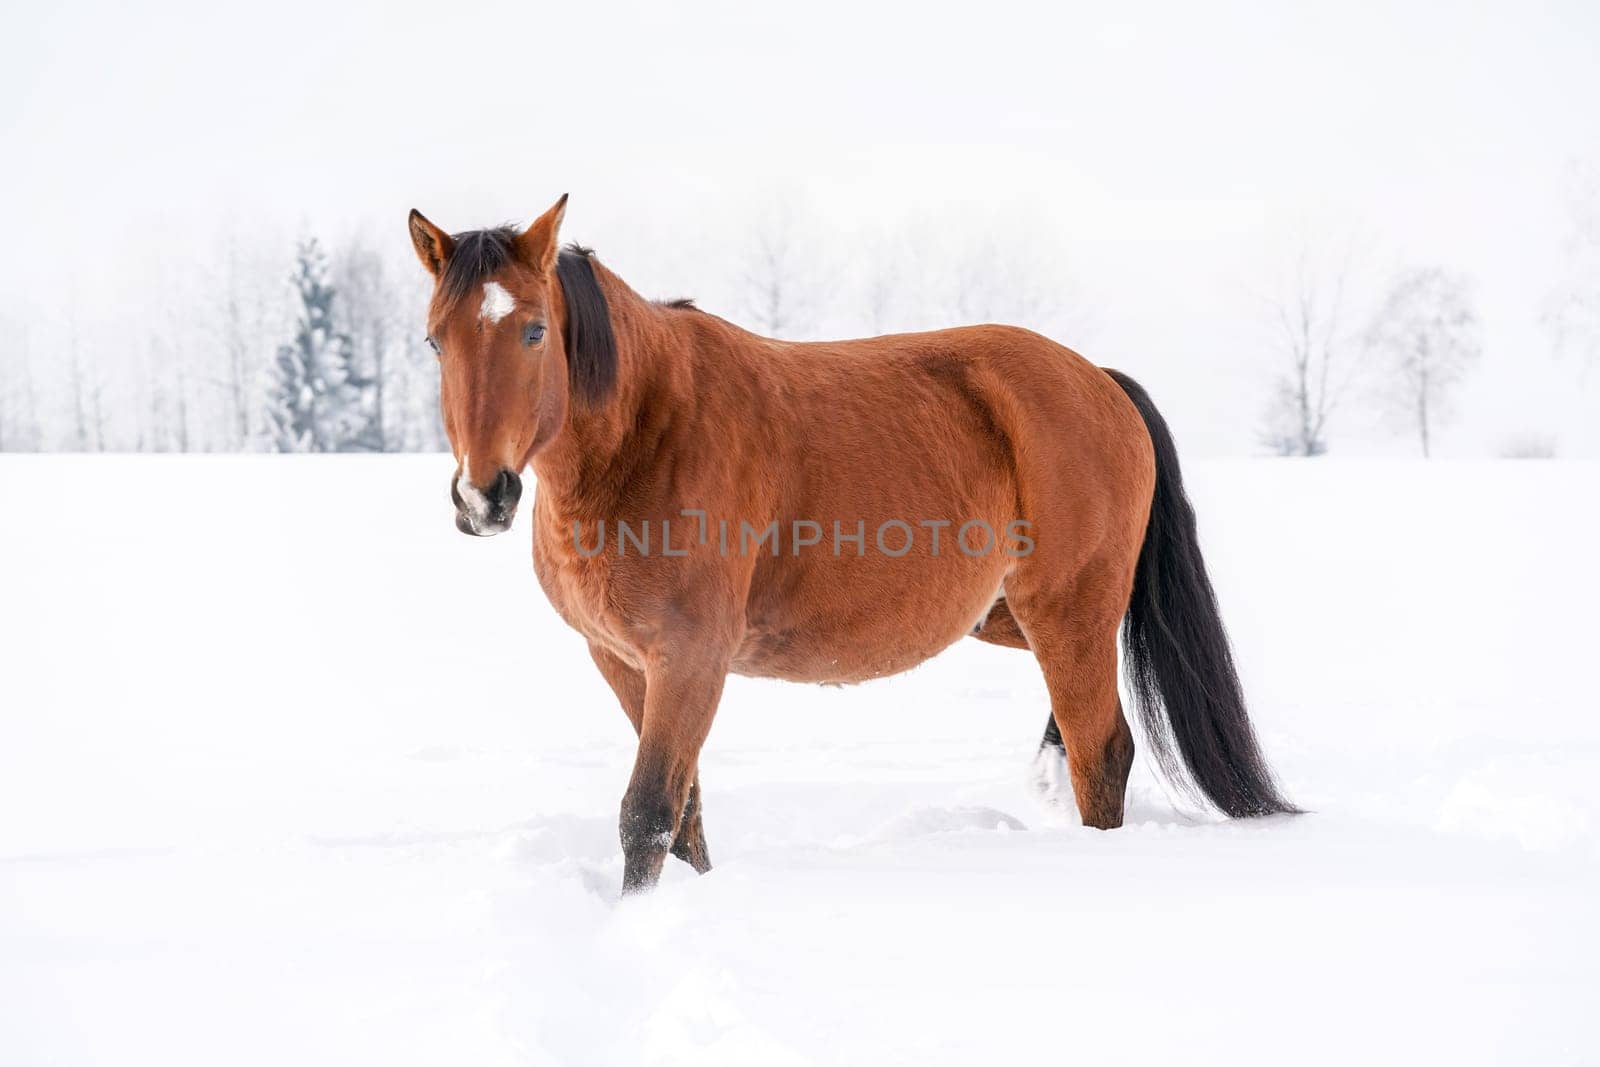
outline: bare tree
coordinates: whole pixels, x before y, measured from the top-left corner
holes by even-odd
[[[949,325],[949,287],[944,284],[953,273],[940,270],[956,260],[943,245],[947,230],[918,219],[904,219],[885,225],[881,223],[852,242],[849,283],[859,295],[855,328],[872,335]]]
[[[208,324],[206,372],[201,379],[214,398],[209,402],[224,447],[243,451],[264,447],[268,435],[261,423],[265,385],[276,352],[276,339],[291,327],[291,303],[283,292],[281,253],[276,236],[264,239],[256,227],[243,236],[231,228],[221,240],[222,252],[208,284],[217,288],[199,303],[214,310]]]
[[[138,420],[137,451],[186,452],[195,446],[198,435],[194,420],[197,408],[202,415],[214,408],[203,403],[196,404],[191,381],[196,349],[209,354],[212,349],[199,329],[192,311],[195,297],[192,286],[204,284],[210,277],[197,278],[187,264],[164,257],[159,251],[147,266],[148,278],[152,281],[154,296],[141,323],[148,332],[135,357],[133,409]]]
[[[23,403],[23,424],[31,451],[41,451],[44,447],[43,427],[38,412],[38,398],[31,357],[31,331],[25,325],[22,332],[21,359],[20,363]]]
[[[1330,265],[1323,265],[1304,236],[1266,305],[1276,369],[1261,431],[1261,441],[1279,456],[1320,456],[1328,450],[1328,421],[1352,380],[1362,348],[1352,333],[1348,303],[1353,270],[1353,253],[1349,248]]]
[[[176,451],[187,453],[192,450],[189,383],[183,351],[177,349],[173,363],[174,371],[174,407]]]
[[[428,286],[408,254],[399,262],[384,251],[384,242],[362,234],[341,247],[332,260],[332,280],[339,294],[335,315],[342,329],[352,339],[354,363],[374,382],[378,438],[384,451],[434,451],[446,445],[439,413],[439,370],[437,358],[425,344],[419,316],[427,301]]]
[[[851,243],[855,251],[846,265],[849,271],[845,281],[857,298],[845,304],[846,319],[838,324],[845,332],[873,335],[923,328],[927,324],[924,303],[928,296],[930,265],[942,261],[929,246],[929,227],[915,227],[903,221],[896,225],[877,228],[859,236]]]
[[[1600,360],[1600,169],[1592,165],[1577,170],[1574,183],[1576,188],[1569,205],[1571,229],[1566,242],[1565,280],[1549,295],[1543,319],[1558,353],[1575,353],[1584,369]]]
[[[948,325],[952,308],[961,324],[992,323],[1025,327],[1074,345],[1084,345],[1096,331],[1094,309],[1060,258],[1059,250],[1069,243],[1063,238],[990,227],[950,243],[939,253],[947,263],[946,284],[931,286],[936,302],[930,309],[939,325]]]
[[[91,415],[90,425],[92,429],[94,450],[98,452],[106,452],[106,418],[104,406],[104,382],[102,374],[96,370],[89,392],[89,400]]]
[[[875,336],[888,332],[893,321],[900,281],[900,276],[894,264],[881,260],[873,264],[874,268],[865,279],[863,290],[867,326],[870,334]]]
[[[980,236],[955,249],[952,256],[952,281],[951,304],[960,322],[966,324],[996,323],[1010,325],[1035,325],[1046,302],[1045,288],[1036,271],[1029,270],[1016,250],[1002,249],[997,241],[988,236]]]
[[[1436,267],[1408,269],[1397,278],[1368,330],[1368,341],[1385,365],[1384,391],[1391,409],[1418,432],[1423,456],[1430,456],[1434,428],[1448,412],[1450,395],[1481,356],[1478,321],[1471,305],[1470,288],[1465,279]]]
[[[791,338],[806,335],[815,329],[820,293],[815,257],[798,209],[790,202],[784,201],[765,211],[753,228],[743,262],[741,284],[745,294],[745,311],[755,329],[769,336]]]
[[[253,346],[247,319],[247,307],[252,295],[247,292],[237,242],[230,238],[225,261],[223,283],[225,290],[220,327],[225,376],[224,385],[231,409],[231,432],[235,448],[244,449],[253,437],[251,381],[253,377],[251,359]]]
[[[79,337],[77,308],[75,304],[67,308],[68,358],[69,385],[71,392],[74,431],[72,440],[74,451],[89,452],[90,433],[85,374]]]
[[[19,451],[37,451],[43,449],[43,437],[39,422],[29,346],[31,338],[28,323],[8,320],[7,333],[11,335],[0,355],[0,414],[0,450]]]
[[[393,268],[373,244],[359,238],[343,246],[335,255],[332,266],[332,283],[339,296],[335,314],[340,327],[352,340],[352,362],[372,384],[374,412],[373,432],[380,452],[398,449],[403,434],[390,410],[403,386],[398,380],[406,371],[403,354],[399,350],[404,295],[397,291]]]
[[[977,223],[906,219],[889,228],[870,231],[854,240],[848,280],[855,296],[852,319],[836,324],[874,334],[894,331],[944,328],[956,324],[999,324],[1026,327],[1070,344],[1083,346],[1095,332],[1095,311],[1060,254],[1071,242],[1057,233],[1041,231],[1035,219],[1019,224],[1000,216]]]

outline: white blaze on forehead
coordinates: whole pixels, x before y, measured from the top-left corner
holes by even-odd
[[[492,323],[497,323],[511,313],[515,305],[515,301],[511,294],[499,283],[491,281],[484,284],[484,295],[480,313],[481,317]]]

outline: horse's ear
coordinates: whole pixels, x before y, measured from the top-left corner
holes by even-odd
[[[453,241],[448,235],[413,208],[409,216],[409,230],[417,255],[426,269],[435,276],[440,275],[453,251]]]
[[[538,271],[548,275],[553,269],[557,257],[559,231],[568,198],[564,193],[553,206],[533,222],[517,239],[519,253],[524,262]]]

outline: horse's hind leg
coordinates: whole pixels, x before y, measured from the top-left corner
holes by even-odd
[[[1118,697],[1116,632],[1126,606],[1127,588],[1123,581],[1078,580],[1067,590],[1028,590],[1026,594],[1010,597],[1011,607],[1041,665],[1051,700],[1052,720],[1064,745],[1075,797],[1084,825],[1105,829],[1122,825],[1126,786],[1134,752],[1133,739]],[[1052,741],[1047,729],[1045,743]]]
[[[1061,786],[1066,760],[1065,747],[1054,716],[1049,714],[1038,751],[1038,788],[1048,797],[1053,797]],[[1026,638],[1003,595],[991,608],[987,616],[970,634],[975,639],[999,646],[1025,650],[1031,650]]]
[[[646,682],[644,673],[632,667],[599,645],[591,643],[589,647],[591,655],[604,678],[612,688],[637,734],[641,733],[645,706]],[[690,787],[687,801],[670,850],[671,854],[689,864],[700,874],[712,869],[705,839],[701,811],[701,793],[696,771]]]
[[[1134,755],[1134,741],[1117,693],[1117,655],[1114,623],[1105,633],[1041,640],[1037,651],[1051,699],[1052,718],[1064,746],[1074,795],[1084,825],[1104,829],[1122,826],[1126,787]],[[1047,730],[1045,744],[1051,740]]]

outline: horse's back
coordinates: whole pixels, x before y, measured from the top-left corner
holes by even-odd
[[[906,669],[970,632],[1003,592],[1006,581],[1037,550],[1058,570],[1095,551],[1108,534],[1122,539],[1142,522],[1149,495],[1140,467],[1148,464],[1148,439],[1136,411],[1109,376],[1075,353],[1033,332],[1009,327],[982,326],[833,343],[772,345],[763,370],[783,392],[788,447],[769,467],[769,477],[781,487],[780,526],[814,521],[823,537],[818,546],[757,561],[749,600],[749,634],[737,670],[812,680],[852,680]]]
[[[1022,510],[1012,517],[1040,521],[1050,517],[1065,495],[1078,510],[1120,509],[1128,498],[1142,498],[1146,506],[1154,484],[1154,458],[1147,429],[1132,402],[1110,375],[1071,349],[1028,329],[999,325],[986,325],[792,347],[791,354],[813,384],[807,392],[818,441],[827,441],[856,464],[902,457],[951,473],[966,489],[975,475]],[[881,464],[886,481],[905,475],[901,464]]]

